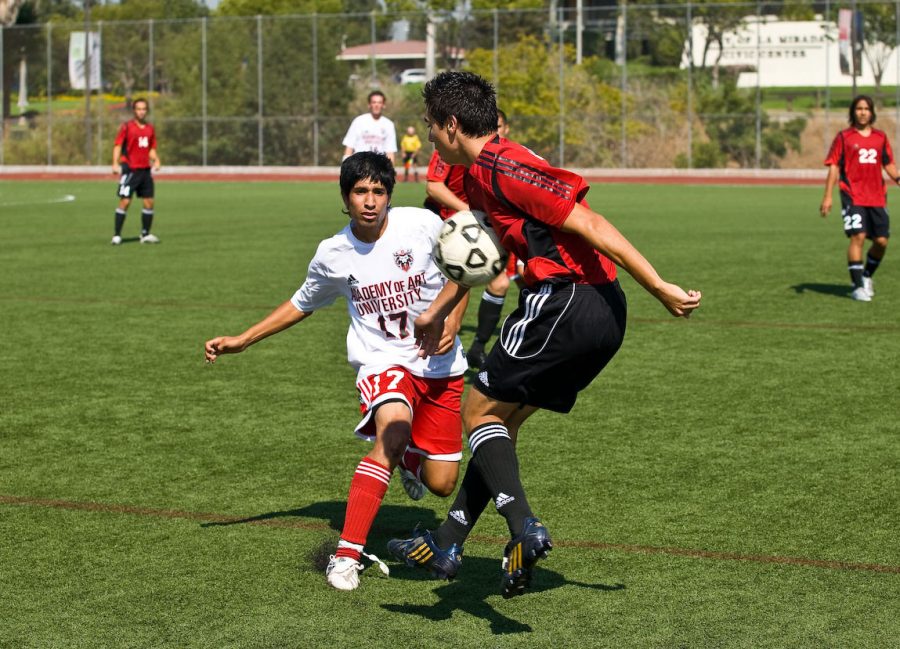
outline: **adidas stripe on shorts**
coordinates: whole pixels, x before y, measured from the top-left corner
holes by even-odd
[[[575,404],[578,392],[587,387],[612,358],[621,346],[626,326],[626,299],[617,281],[602,285],[572,284],[544,284],[521,292],[517,309],[507,318],[482,370],[473,381],[473,386],[487,396],[498,401],[528,405],[563,413],[569,412]]]

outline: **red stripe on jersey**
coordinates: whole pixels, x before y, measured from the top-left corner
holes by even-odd
[[[530,166],[503,156],[495,156],[488,152],[484,160],[477,163],[485,167],[489,166],[498,172],[525,183],[550,191],[563,198],[570,199],[575,189],[573,185],[553,177]],[[492,163],[487,161],[493,159]]]
[[[520,258],[525,264],[523,279],[531,286],[547,280],[562,279],[577,283],[604,284],[615,280],[616,270],[612,262],[593,248],[586,240],[576,234],[563,232],[560,228],[577,203],[586,204],[584,198],[589,188],[582,178],[573,172],[555,168],[525,147],[503,139],[496,138],[485,145],[466,177],[466,190],[472,208],[485,211],[505,248]]]

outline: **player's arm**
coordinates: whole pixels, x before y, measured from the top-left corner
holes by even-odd
[[[354,150],[353,148],[349,146],[345,146],[344,152],[343,155],[343,159],[345,159],[354,154]]]
[[[120,156],[121,158],[122,144],[115,144],[113,148],[112,161],[112,173],[116,175],[120,175],[121,173]]]
[[[150,160],[152,165],[153,171],[157,171],[160,169],[161,163],[155,148],[151,148],[148,153],[149,160]]]
[[[468,294],[469,289],[449,280],[428,309],[417,318],[414,323],[414,332],[416,343],[420,347],[419,356],[425,358],[435,354],[441,347],[446,321]],[[461,309],[465,310],[465,304]]]
[[[428,180],[426,183],[426,194],[431,198],[440,204],[456,211],[464,210],[468,210],[468,205],[453,193],[445,183],[436,181]]]
[[[892,161],[884,166],[885,171],[894,183],[900,185],[900,176],[898,176],[898,171],[895,163]]]
[[[221,336],[205,341],[205,355],[207,362],[213,363],[221,354],[239,353],[260,340],[284,330],[300,322],[312,314],[298,310],[289,299],[279,306],[265,318],[237,336]]]
[[[395,162],[395,153],[393,152],[386,152],[385,155],[393,165]]]
[[[820,208],[820,213],[823,218],[827,216],[831,209],[832,205],[832,196],[834,187],[837,182],[839,175],[839,166],[834,164],[828,166],[828,173],[826,179],[824,196]],[[891,177],[897,177],[895,175]]]
[[[456,338],[462,326],[462,320],[468,305],[469,299],[469,294],[467,291],[460,302],[455,306],[447,317],[444,322],[443,332],[437,348],[434,354],[441,355],[449,352],[454,348]]]
[[[580,235],[592,246],[628,272],[642,286],[662,303],[672,315],[686,317],[699,306],[701,295],[699,291],[686,291],[661,279],[653,267],[629,241],[611,224],[605,218],[580,204],[576,205],[561,227],[562,231]]]

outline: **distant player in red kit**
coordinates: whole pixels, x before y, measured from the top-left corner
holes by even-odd
[[[115,233],[111,241],[111,245],[119,245],[123,242],[121,234],[128,208],[135,193],[143,200],[141,236],[140,243],[159,243],[159,239],[150,232],[154,214],[154,183],[150,169],[157,172],[160,167],[160,160],[157,153],[154,127],[146,119],[149,109],[148,102],[141,97],[132,101],[133,119],[122,124],[114,142],[112,166],[112,173],[120,177],[117,192],[119,203],[115,213]]]
[[[839,181],[844,232],[849,239],[847,258],[849,271],[854,288],[851,297],[855,300],[869,302],[875,294],[872,277],[884,256],[890,235],[889,218],[886,208],[886,190],[882,168],[894,183],[900,183],[891,147],[885,132],[872,127],[877,117],[871,96],[859,95],[851,101],[849,112],[849,127],[838,133],[825,160],[825,165],[829,167],[824,196],[820,208],[821,217],[826,217],[831,209],[834,184]],[[862,260],[864,243],[867,238],[872,240],[864,266]]]

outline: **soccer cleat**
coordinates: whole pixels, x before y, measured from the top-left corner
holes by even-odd
[[[872,277],[864,275],[862,279],[862,287],[867,293],[870,297],[874,297],[874,285]]]
[[[114,235],[111,241],[111,245],[121,245],[122,243],[122,237],[119,235]]]
[[[393,539],[388,542],[388,550],[397,559],[412,567],[420,566],[430,570],[432,576],[438,579],[451,580],[455,577],[462,563],[463,548],[454,543],[446,550],[441,549],[435,541],[430,531],[426,530],[420,532],[418,526],[413,532],[413,537],[408,539]]]
[[[484,348],[484,344],[477,340],[475,340],[466,354],[466,358],[470,369],[477,370],[482,369],[487,357]]]
[[[864,286],[860,286],[855,288],[851,294],[851,299],[858,301],[869,302],[873,299],[867,290],[866,290]]]
[[[145,244],[156,244],[160,242],[159,238],[152,234],[153,233],[149,233],[140,237],[140,243]]]
[[[326,578],[328,583],[333,587],[339,590],[348,591],[356,589],[359,585],[359,578],[358,573],[364,569],[363,565],[359,562],[349,557],[336,557],[331,554],[326,571]]]
[[[421,500],[425,494],[425,486],[416,476],[413,472],[408,470],[401,466],[398,466],[401,480],[404,489],[410,498],[415,501]]]
[[[501,571],[501,594],[505,599],[524,594],[524,590],[531,584],[532,570],[538,559],[546,558],[553,546],[548,530],[536,517],[525,518],[522,534],[510,541],[505,548]]]

